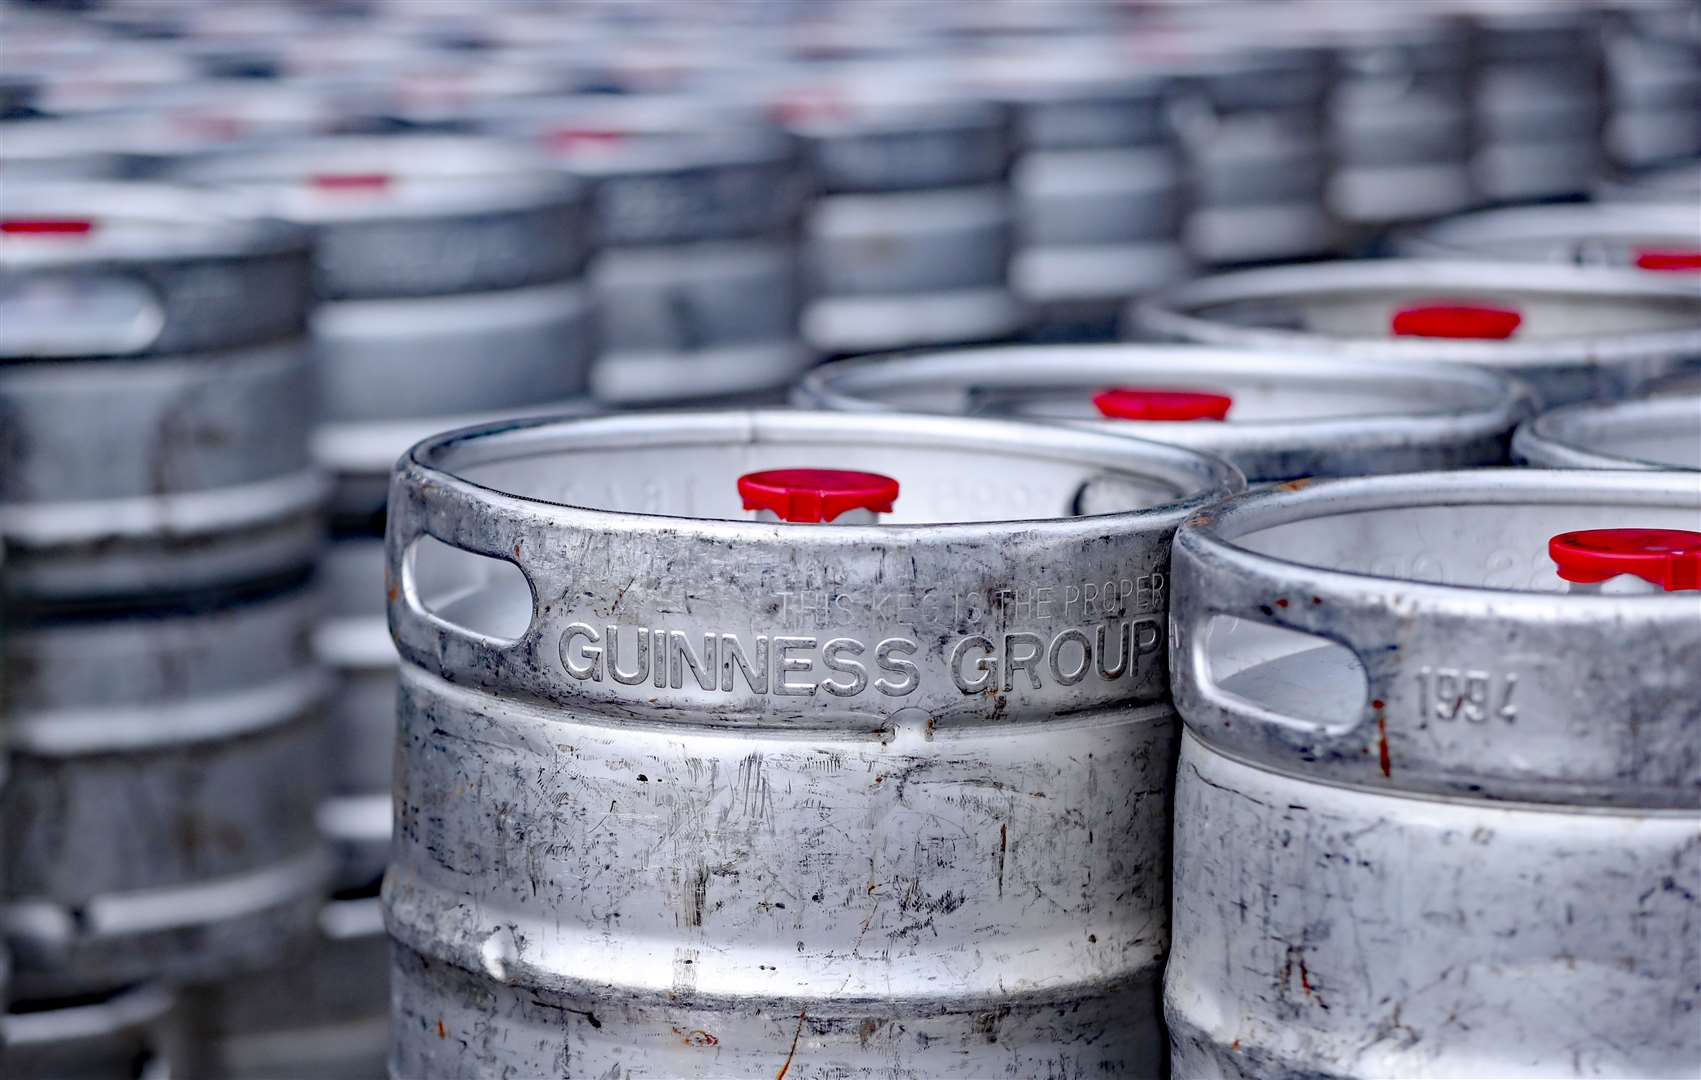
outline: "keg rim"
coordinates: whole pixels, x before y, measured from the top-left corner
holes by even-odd
[[[4,1035],[4,1044],[19,1047],[42,1046],[73,1039],[80,1041],[115,1036],[126,1030],[149,1027],[164,1020],[176,1006],[176,998],[168,986],[157,981],[117,989],[95,1001],[80,1000],[69,1006],[55,1007],[52,1001],[15,1003],[20,1005],[41,1006],[25,1012],[0,1012],[0,1030]]]
[[[1557,362],[1593,363],[1642,358],[1656,352],[1701,348],[1701,282],[1679,281],[1637,270],[1486,260],[1392,259],[1326,262],[1245,270],[1204,277],[1134,303],[1128,310],[1130,328],[1159,338],[1262,351],[1315,351],[1321,348],[1365,359],[1406,358],[1519,367],[1548,365]],[[1450,340],[1429,338],[1353,337],[1234,324],[1195,314],[1199,308],[1228,303],[1277,299],[1316,290],[1358,294],[1397,289],[1430,294],[1477,290],[1493,293],[1540,293],[1636,299],[1687,299],[1697,303],[1694,327],[1519,341]]]
[[[1701,244],[1701,218],[1673,204],[1605,204],[1591,203],[1514,207],[1453,215],[1395,238],[1395,252],[1408,257],[1449,259],[1480,258],[1517,260],[1522,257],[1505,255],[1504,244],[1551,242],[1580,244],[1593,240],[1618,241],[1675,239]]]
[[[1701,471],[1661,461],[1602,451],[1591,446],[1589,432],[1609,428],[1618,431],[1647,430],[1649,426],[1693,416],[1701,434],[1701,393],[1652,397],[1615,403],[1589,402],[1557,408],[1524,421],[1515,431],[1511,448],[1516,461],[1542,467],[1571,469],[1642,470],[1685,473]]]
[[[1534,411],[1534,392],[1516,379],[1488,368],[1391,359],[1371,367],[1333,355],[1308,355],[1304,352],[1258,353],[1193,344],[1112,343],[1076,345],[1017,345],[884,354],[831,361],[808,372],[792,392],[794,405],[857,412],[903,411],[872,395],[961,378],[963,383],[1017,391],[1080,387],[1084,390],[1144,381],[1221,389],[1236,381],[1265,383],[1291,376],[1297,384],[1344,385],[1378,389],[1391,377],[1455,390],[1462,400],[1478,394],[1480,402],[1420,411],[1400,411],[1389,388],[1391,410],[1382,414],[1236,421],[1179,429],[1169,423],[1023,415],[1021,419],[1160,441],[1175,441],[1229,457],[1253,480],[1286,478],[1261,476],[1252,459],[1264,454],[1335,446],[1343,455],[1378,447],[1443,447],[1476,438],[1500,438]]]
[[[682,411],[520,419],[459,429],[416,443],[403,457],[392,480],[392,502],[400,488],[441,487],[496,512],[506,508],[534,517],[541,515],[580,527],[594,523],[628,532],[693,530],[732,538],[774,537],[774,529],[785,529],[791,543],[853,544],[922,531],[945,538],[973,534],[984,540],[988,534],[1100,532],[1119,523],[1176,521],[1228,494],[1244,490],[1244,477],[1236,467],[1216,455],[1144,440],[1015,421],[914,414],[841,413],[772,409],[768,410]],[[1020,452],[1051,451],[1046,455],[1134,474],[1192,492],[1157,506],[1107,514],[979,521],[838,525],[829,530],[784,523],[613,510],[544,500],[504,491],[459,476],[458,468],[503,460],[503,456],[454,460],[468,449],[551,448],[551,441],[574,435],[586,442],[601,433],[641,440],[646,433],[682,436],[681,444],[742,442],[752,444],[825,436],[849,444],[864,439],[899,438],[916,447],[1005,445]]]

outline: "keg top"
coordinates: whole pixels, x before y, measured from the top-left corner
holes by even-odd
[[[1534,374],[1534,368],[1589,367],[1650,360],[1672,366],[1701,347],[1701,284],[1687,275],[1647,273],[1623,269],[1429,260],[1365,260],[1258,269],[1207,277],[1134,304],[1131,328],[1153,336],[1258,350],[1323,351],[1364,361],[1403,358],[1486,364]],[[1473,324],[1499,339],[1464,339]],[[1466,313],[1446,318],[1447,307]]]
[[[1350,475],[1491,463],[1501,459],[1506,435],[1532,409],[1527,391],[1501,375],[1481,368],[1384,359],[1372,365],[1298,352],[1252,353],[1189,345],[1135,345],[1017,346],[848,359],[822,365],[805,376],[794,396],[798,404],[852,411],[888,410],[1018,416],[1190,446],[1228,457],[1254,482],[1290,479],[1301,475]],[[1105,408],[1174,406],[1163,413],[1180,419],[1213,412],[1227,402],[1222,424],[1203,419],[1179,424],[1158,415],[1112,418]],[[1139,391],[1138,397],[1095,400],[1118,388]],[[1166,401],[1154,394],[1198,395]]]
[[[90,357],[185,352],[258,344],[302,332],[307,314],[307,237],[297,228],[245,215],[241,202],[165,185],[21,182],[8,184],[0,220],[0,271],[9,281],[0,312],[0,358]]]
[[[636,414],[469,429],[415,445],[398,467],[389,505],[390,622],[405,663],[465,684],[500,689],[504,696],[598,714],[731,725],[849,724],[878,731],[902,711],[942,724],[1035,721],[1053,713],[1164,699],[1161,653],[1167,537],[1181,517],[1244,483],[1230,464],[1198,452],[1091,432],[983,419],[775,411]],[[880,524],[797,524],[757,519],[745,506],[740,477],[775,469],[852,470],[880,475],[855,501],[885,512]],[[655,650],[690,647],[689,668],[635,680],[621,672]],[[861,657],[862,673],[822,688],[830,644]],[[811,676],[773,676],[772,649],[784,647]],[[1017,666],[1005,687],[993,671],[1008,646]],[[748,680],[733,670],[730,649],[754,667]],[[495,575],[489,559],[510,565]]]
[[[1701,807],[1701,673],[1692,661],[1701,645],[1701,595],[1684,583],[1695,573],[1694,551],[1659,572],[1682,589],[1582,590],[1563,579],[1550,553],[1553,538],[1595,530],[1701,530],[1701,475],[1553,470],[1484,470],[1284,484],[1196,513],[1179,531],[1174,554],[1175,694],[1182,716],[1201,739],[1279,769],[1329,782],[1477,798],[1645,807]]]
[[[304,139],[245,153],[184,164],[183,177],[243,192],[268,212],[311,227],[317,238],[314,254],[317,292],[325,299],[381,299],[487,291],[557,282],[582,273],[591,248],[583,185],[551,166],[542,156],[512,142],[467,136],[400,135],[388,137],[340,136]]]
[[[1558,205],[1541,207],[1524,207],[1467,214],[1442,221],[1400,239],[1396,245],[1404,254],[1433,257],[1476,257],[1613,266],[1632,266],[1655,271],[1701,271],[1701,212],[1676,206]]]
[[[1687,393],[1619,403],[1585,403],[1557,409],[1524,422],[1515,433],[1512,449],[1515,460],[1535,465],[1559,468],[1633,469],[1671,469],[1701,471],[1701,393],[1692,387]]]

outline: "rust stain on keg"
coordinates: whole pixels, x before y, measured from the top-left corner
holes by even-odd
[[[1288,491],[1299,491],[1309,486],[1312,482],[1312,478],[1307,477],[1303,477],[1281,483],[1276,485],[1278,489]]]
[[[1387,737],[1385,716],[1379,713],[1377,717],[1379,763],[1381,771],[1385,778],[1391,778],[1391,759],[1389,745]]]
[[[442,1017],[438,1017],[436,1024],[436,1031],[437,1035],[440,1040],[446,1040],[447,1036],[447,1030]]]
[[[674,1034],[680,1037],[684,1045],[692,1047],[710,1047],[719,1045],[719,1040],[717,1036],[702,1029],[692,1029],[687,1031],[677,1027],[672,1027]]]
[[[1290,601],[1286,598],[1277,598],[1275,601],[1276,606],[1282,608],[1286,608],[1290,606]]]
[[[806,1010],[800,1010],[800,1014],[788,1054],[776,1076],[776,1080],[784,1080],[793,1062],[800,1037],[802,1027],[807,1015]]]

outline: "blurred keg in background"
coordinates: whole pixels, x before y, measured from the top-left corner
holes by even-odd
[[[1701,213],[1696,207],[1654,204],[1646,205],[1602,205],[1572,204],[1493,210],[1446,219],[1396,238],[1393,247],[1402,254],[1435,258],[1469,257],[1516,262],[1530,260],[1608,266],[1632,266],[1651,271],[1701,273]]]
[[[1513,440],[1513,456],[1519,463],[1554,468],[1701,470],[1701,394],[1691,387],[1690,392],[1656,396],[1648,400],[1607,403],[1584,403],[1557,409],[1522,423]]]

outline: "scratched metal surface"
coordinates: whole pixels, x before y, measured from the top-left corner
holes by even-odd
[[[1691,660],[1701,643],[1701,598],[1697,594],[1567,595],[1545,554],[1548,537],[1564,529],[1632,525],[1701,529],[1701,484],[1692,475],[1537,471],[1466,472],[1286,485],[1209,509],[1184,525],[1175,545],[1172,663],[1183,734],[1176,799],[1174,937],[1165,990],[1176,1076],[1248,1078],[1675,1077],[1701,1075],[1701,911],[1701,677]],[[1246,656],[1247,628],[1278,627],[1313,635],[1260,656]]]
[[[1679,275],[1651,274],[1630,269],[1521,264],[1514,275],[1490,262],[1391,259],[1325,263],[1244,271],[1201,279],[1131,306],[1125,326],[1126,335],[1147,339],[1189,341],[1228,347],[1333,355],[1369,365],[1388,359],[1428,360],[1490,367],[1527,381],[1546,406],[1623,397],[1661,375],[1701,364],[1701,288]],[[1524,319],[1512,338],[1501,342],[1392,336],[1390,324],[1395,313],[1406,306],[1436,302],[1438,298],[1509,305]]]
[[[1156,1074],[1164,1042],[1152,1004],[1166,941],[1167,794],[1175,733],[1162,658],[1169,528],[1189,510],[1240,484],[1227,465],[1185,451],[1089,433],[982,420],[789,413],[731,413],[615,418],[503,429],[418,449],[398,476],[390,508],[390,620],[403,660],[395,847],[384,896],[396,953],[391,1071],[395,1076],[928,1076]],[[856,466],[895,474],[906,487],[886,525],[806,527],[747,521],[733,490],[740,472],[785,464]],[[491,587],[437,603],[425,536],[506,561],[532,583],[514,595],[512,641],[468,632],[502,604]],[[1067,518],[1077,499],[1128,513]]]
[[[152,978],[214,978],[263,963],[306,933],[328,870],[313,824],[322,732],[315,711],[327,688],[308,651],[307,635],[316,611],[309,595],[299,586],[222,603],[151,609],[127,615],[28,617],[10,625],[4,654],[12,771],[1,797],[7,829],[4,928],[14,958],[14,992],[34,998],[105,989]]]
[[[1256,354],[1198,346],[1141,344],[995,348],[843,359],[817,367],[800,382],[792,397],[797,405],[851,411],[887,410],[1013,416],[1174,443],[1230,459],[1254,483],[1324,475],[1355,475],[1503,464],[1510,429],[1532,409],[1527,390],[1508,379],[1483,369],[1410,362],[1383,362],[1372,369],[1340,358],[1278,353]],[[1225,423],[1105,419],[1091,402],[1095,393],[1113,386],[1211,391],[1234,399]]]

